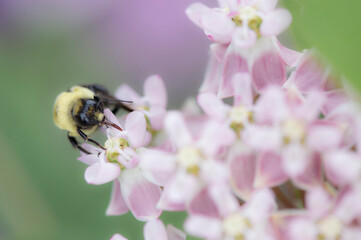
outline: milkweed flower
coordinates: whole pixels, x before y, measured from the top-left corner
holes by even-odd
[[[89,149],[91,154],[87,155],[82,154],[79,160],[91,165],[85,170],[85,178],[88,183],[97,185],[113,181],[113,189],[110,203],[106,211],[107,215],[117,215],[126,213],[130,210],[138,220],[148,220],[156,218],[160,215],[161,211],[156,208],[161,192],[161,188],[146,180],[138,166],[139,162],[138,152],[144,144],[146,131],[146,125],[144,116],[141,112],[134,111],[128,115],[125,121],[125,126],[123,131],[111,128],[105,129],[108,139],[105,143],[106,150],[101,150],[93,148]],[[110,110],[106,109],[104,112],[107,118],[119,126],[120,124]]]
[[[286,10],[280,8],[276,9],[277,0],[271,0],[267,1],[259,0],[246,1],[234,0],[219,0],[219,8],[210,8],[200,3],[194,3],[187,8],[186,13],[191,20],[198,26],[204,29],[204,31],[208,38],[218,43],[225,44],[232,42],[238,47],[245,48],[253,46],[258,38],[263,36],[266,37],[277,35],[282,32],[290,25],[292,18],[290,13]]]

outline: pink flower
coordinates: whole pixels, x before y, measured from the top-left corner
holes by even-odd
[[[165,126],[174,149],[170,152],[155,150],[144,151],[142,155],[141,166],[149,180],[164,187],[164,190],[158,206],[162,209],[169,210],[183,210],[187,201],[192,197],[192,193],[196,192],[202,184],[211,184],[218,181],[222,182],[226,180],[226,173],[225,166],[217,160],[223,149],[232,144],[235,140],[235,135],[229,127],[214,121],[204,121],[202,127],[198,129],[199,135],[193,136],[186,124],[185,120],[180,112],[173,111],[168,113],[165,122]]]
[[[167,99],[167,95],[165,86],[162,79],[157,75],[152,75],[145,80],[144,87],[144,96],[142,97],[131,88],[127,85],[123,85],[116,91],[115,96],[119,99],[124,99],[133,101],[133,105],[130,106],[139,111],[143,113],[147,118],[153,130],[159,130],[163,128],[163,121],[166,114]]]
[[[307,206],[306,213],[292,219],[288,224],[288,229],[287,233],[290,239],[295,240],[299,240],[304,239],[308,240],[321,239],[336,239],[353,240],[360,239],[361,235],[360,224],[358,221],[361,213],[361,208],[359,203],[361,200],[360,186],[355,186],[344,189],[334,198],[323,189],[317,188],[313,189],[307,194],[306,203]]]
[[[158,219],[153,220],[149,221],[144,225],[144,239],[147,240],[184,240],[186,239],[186,235],[180,230],[171,225],[167,225],[167,227],[165,227],[162,221]],[[128,240],[119,234],[114,234],[110,240]]]
[[[261,1],[257,0],[251,1],[231,1],[223,0],[218,2],[220,3],[220,8],[210,8],[200,3],[194,3],[187,8],[186,13],[191,20],[198,26],[204,29],[205,34],[213,41],[223,44],[227,44],[231,42],[237,46],[237,47],[246,48],[253,46],[258,38],[262,36],[268,37],[277,35],[284,31],[290,24],[292,19],[291,15],[286,9],[275,9],[278,0],[266,1]]]
[[[155,208],[161,194],[161,188],[157,186],[145,179],[141,171],[138,166],[139,159],[137,151],[143,146],[146,130],[146,125],[144,116],[141,112],[133,111],[127,117],[125,123],[124,132],[111,128],[106,129],[108,139],[105,144],[106,150],[101,150],[94,148],[89,149],[92,154],[88,155],[83,155],[78,159],[91,165],[85,170],[85,178],[88,183],[97,185],[113,181],[113,189],[110,203],[106,211],[107,215],[117,215],[126,213],[129,209],[138,220],[144,221],[156,218],[160,215],[161,211]],[[107,118],[120,127],[120,123],[107,108],[104,112]]]
[[[226,188],[218,187],[219,188],[202,189],[190,204],[190,214],[185,223],[185,229],[189,234],[209,240],[219,240],[224,239],[228,240],[235,239],[242,239],[246,240],[257,239],[263,239],[268,240],[275,239],[274,234],[269,219],[270,215],[276,210],[276,206],[272,192],[267,189],[260,190],[254,193],[249,200],[243,206],[239,206],[237,199],[234,198]]]

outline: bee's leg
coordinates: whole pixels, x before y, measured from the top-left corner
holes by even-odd
[[[84,140],[92,143],[104,150],[106,150],[103,146],[96,141],[90,138],[79,128],[77,128],[77,131],[79,134]]]
[[[68,137],[68,139],[74,148],[79,150],[87,154],[90,154],[90,152],[89,152],[79,145],[77,141],[73,136],[72,138],[69,134]]]

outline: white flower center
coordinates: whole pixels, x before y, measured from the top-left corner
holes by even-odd
[[[243,239],[243,237],[246,231],[252,227],[250,221],[246,218],[239,214],[233,214],[224,219],[223,224],[223,228],[226,235],[226,236],[231,237],[238,240],[239,239]]]
[[[202,160],[202,155],[201,151],[197,148],[193,147],[184,147],[178,151],[178,153],[177,157],[179,165],[186,169],[188,173],[192,174],[197,175],[199,171],[199,165]]]
[[[250,6],[246,6],[242,8],[239,11],[240,18],[243,20],[244,20],[248,19],[246,20],[254,19],[258,17],[256,8]]]
[[[296,119],[289,119],[285,121],[282,126],[282,130],[285,137],[285,143],[293,142],[294,141],[301,142],[305,140],[306,134],[306,130],[304,124],[300,121]]]
[[[129,146],[128,142],[124,139],[120,138],[110,138],[105,142],[106,154],[107,158],[109,162],[114,162],[118,163],[118,160],[117,160],[120,153],[124,148]]]
[[[232,121],[232,122],[236,123],[240,123],[243,124],[249,121],[252,116],[252,113],[246,108],[242,106],[240,106],[232,108],[229,114]]]
[[[319,235],[320,238],[323,239],[339,239],[339,238],[341,235],[342,228],[342,224],[340,220],[335,217],[331,216],[322,220],[318,223]]]

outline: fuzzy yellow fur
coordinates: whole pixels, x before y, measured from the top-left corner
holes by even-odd
[[[82,87],[78,86],[75,86],[70,89],[70,92],[63,92],[59,94],[55,101],[54,110],[54,121],[57,127],[68,131],[70,136],[76,137],[79,136],[76,124],[72,116],[72,110],[77,101],[81,99],[90,99],[94,98],[94,93],[87,88]],[[95,131],[98,126],[93,127],[88,129],[82,130],[87,135]]]

